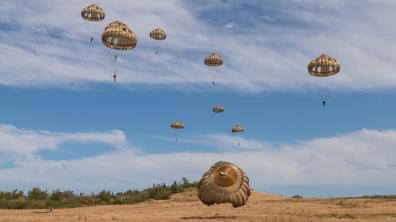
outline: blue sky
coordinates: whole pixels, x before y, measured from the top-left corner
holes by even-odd
[[[345,196],[396,193],[396,163],[394,159],[396,140],[396,106],[394,102],[396,82],[393,59],[395,33],[389,28],[396,16],[393,12],[396,6],[392,1],[365,1],[361,4],[346,0],[322,1],[301,0],[279,1],[184,1],[178,0],[160,1],[100,1],[94,2],[106,10],[107,16],[103,23],[88,23],[81,19],[79,10],[93,2],[87,1],[6,1],[0,3],[0,97],[0,190],[10,190],[15,188],[26,189],[37,186],[49,189],[73,189],[77,191],[94,192],[104,188],[117,191],[148,186],[155,182],[171,182],[184,176],[196,181],[215,161],[224,160],[234,162],[246,170],[256,190],[288,195],[299,194],[306,196]],[[119,58],[116,66],[112,60],[115,52],[103,46],[98,38],[105,25],[116,19],[126,22],[138,36],[138,47],[126,52],[117,52]],[[307,62],[323,53],[327,53],[341,60],[342,68],[339,74],[330,78],[320,79],[311,77],[306,70]],[[214,51],[219,52],[224,59],[223,67],[211,69],[203,65],[203,58]],[[152,42],[147,33],[158,26],[168,32],[168,38],[162,42]],[[187,128],[179,132],[169,128],[169,124],[176,119],[182,119]],[[238,137],[230,133],[231,126],[239,123],[248,130]],[[217,115],[210,110],[217,102],[225,105],[225,113]],[[111,81],[114,68],[119,74],[118,84]],[[93,45],[88,44],[90,33],[96,34]],[[321,107],[321,99],[327,99],[327,108]],[[214,79],[217,87],[210,85]]]

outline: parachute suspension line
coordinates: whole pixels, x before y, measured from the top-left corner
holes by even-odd
[[[179,142],[180,134],[181,133],[180,130],[178,130],[176,131],[176,135],[175,142],[178,143]]]
[[[114,82],[117,82],[117,73],[118,75],[117,66],[117,61],[118,55],[116,54],[114,54],[114,63],[113,61],[114,71],[113,78]]]
[[[93,43],[95,36],[95,32],[94,32],[90,34],[90,43],[92,47]]]
[[[155,53],[157,57],[159,53],[159,48],[158,44],[155,43]]]

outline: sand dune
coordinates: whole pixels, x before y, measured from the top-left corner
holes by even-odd
[[[208,207],[204,205],[198,200],[195,189],[191,189],[187,191],[173,196],[170,200],[150,201],[144,203],[133,205],[100,206],[69,209],[55,209],[51,212],[45,214],[45,210],[0,210],[0,222],[65,222],[90,221],[94,222],[117,221],[150,222],[165,222],[224,221],[269,222],[303,222],[307,221],[314,222],[353,221],[360,222],[360,221],[371,222],[396,221],[396,199],[321,199],[317,198],[313,199],[293,199],[285,197],[258,192],[253,192],[246,206],[239,208],[235,208],[227,204]]]

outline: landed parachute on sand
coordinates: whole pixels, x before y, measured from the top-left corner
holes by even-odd
[[[235,207],[240,207],[245,205],[251,193],[250,192],[249,179],[245,172],[240,168],[234,164],[229,162],[219,161],[212,166],[202,177],[198,183],[198,195],[200,200],[205,204],[209,206],[213,204],[230,203]]]
[[[104,10],[100,7],[94,4],[91,5],[86,7],[81,10],[81,14],[82,18],[88,21],[102,21],[105,17],[106,15]]]
[[[137,39],[136,35],[125,23],[118,21],[114,21],[105,27],[105,29],[102,35],[102,41],[104,45],[110,48],[120,50],[127,50],[135,48],[137,44]]]
[[[341,67],[340,63],[334,58],[325,54],[321,55],[315,59],[311,60],[307,67],[308,71],[312,76],[319,77],[326,77],[331,76],[336,74],[340,71]]]

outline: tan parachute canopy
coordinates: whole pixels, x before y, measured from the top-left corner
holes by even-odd
[[[81,14],[82,18],[88,21],[101,21],[105,18],[105,14],[106,15],[104,10],[98,6],[94,4],[91,5],[86,7],[81,10]]]
[[[176,129],[183,129],[184,127],[184,125],[182,121],[178,120],[176,121],[171,124],[171,128]]]
[[[150,32],[150,36],[152,39],[159,40],[165,40],[167,36],[166,32],[160,28],[157,28],[155,29]]]
[[[218,104],[216,104],[213,108],[213,112],[217,113],[221,113],[224,112],[224,107],[222,105]]]
[[[105,29],[102,35],[102,40],[103,44],[110,48],[120,50],[126,50],[135,48],[137,43],[137,38],[135,34],[125,23],[118,21],[114,21],[105,27]]]
[[[323,54],[318,57],[310,62],[307,67],[308,71],[312,76],[319,77],[326,77],[337,74],[340,70],[341,66],[339,62],[334,58],[325,54]]]
[[[232,129],[232,132],[235,133],[243,132],[246,130],[238,124],[239,125],[235,125]]]
[[[210,66],[221,66],[223,64],[223,60],[220,55],[216,53],[213,53],[211,54],[204,59],[204,61],[205,65]]]
[[[244,171],[234,164],[229,162],[219,161],[212,166],[202,177],[198,183],[198,194],[199,198],[204,204],[208,205],[226,203],[231,203],[235,207],[239,207],[245,205],[250,195],[249,179]]]

